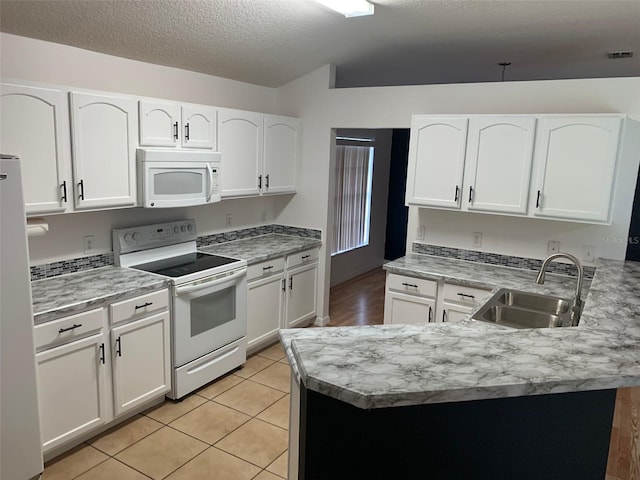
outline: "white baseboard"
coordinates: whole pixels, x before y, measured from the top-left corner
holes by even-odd
[[[320,327],[322,327],[326,326],[330,323],[330,319],[329,315],[327,315],[323,317],[316,317],[315,322],[314,320],[313,325]]]

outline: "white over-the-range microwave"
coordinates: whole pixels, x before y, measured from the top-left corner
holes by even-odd
[[[220,152],[186,150],[182,149],[137,149],[138,177],[138,188],[140,205],[146,208],[165,208],[193,206],[219,202],[221,198],[220,186],[221,178],[221,156]]]

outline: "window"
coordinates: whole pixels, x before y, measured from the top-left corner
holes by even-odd
[[[374,147],[365,146],[337,145],[336,150],[336,187],[335,191],[334,232],[332,251],[332,255],[343,253],[369,244],[369,235],[371,199]]]

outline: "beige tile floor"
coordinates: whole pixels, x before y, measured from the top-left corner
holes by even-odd
[[[142,480],[146,479],[191,480],[281,480],[287,477],[288,420],[289,412],[289,369],[282,346],[278,342],[248,359],[244,367],[221,378],[188,396],[181,402],[167,401],[88,441],[45,465],[43,480]]]

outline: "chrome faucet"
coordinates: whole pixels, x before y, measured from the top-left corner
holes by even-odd
[[[543,262],[539,273],[536,280],[536,284],[543,284],[545,279],[545,271],[550,262],[559,258],[564,258],[569,260],[574,263],[577,268],[578,272],[577,287],[571,314],[572,326],[577,326],[579,322],[581,314],[583,303],[581,299],[581,295],[584,273],[583,267],[580,261],[573,255],[565,253],[556,253],[547,257]]]

